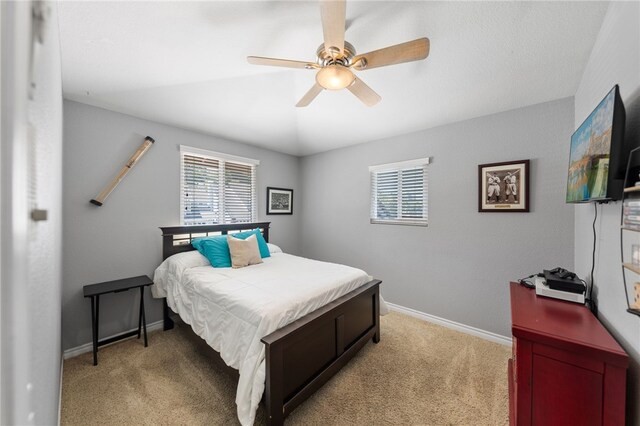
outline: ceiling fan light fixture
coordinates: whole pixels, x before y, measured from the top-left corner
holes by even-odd
[[[318,71],[316,78],[317,83],[325,89],[330,90],[341,90],[351,85],[355,79],[355,75],[346,67],[341,65],[333,64],[325,67]]]

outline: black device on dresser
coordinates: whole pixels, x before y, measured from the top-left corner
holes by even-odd
[[[140,339],[142,330],[144,337],[144,346],[148,347],[145,312],[144,307],[144,288],[154,283],[147,275],[140,276],[83,286],[84,297],[91,299],[92,326],[93,344],[93,366],[97,365],[97,355],[98,347],[123,339],[136,335]],[[123,292],[136,288],[140,288],[139,322],[137,330],[124,333],[99,341],[99,312],[100,296],[105,294]]]
[[[547,285],[550,289],[580,294],[585,293],[586,287],[584,283],[572,272],[562,268],[556,268],[551,270],[544,270],[544,277]]]

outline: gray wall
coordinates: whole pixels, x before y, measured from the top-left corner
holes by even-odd
[[[507,336],[510,334],[508,281],[557,265],[573,268],[573,208],[564,203],[569,138],[573,128],[573,100],[569,98],[461,122],[429,130],[304,157],[301,163],[303,201],[301,234],[302,252],[304,256],[343,263],[362,268],[383,281],[382,292],[389,302]],[[370,196],[368,166],[425,157],[433,157],[428,169],[429,191],[429,227],[369,224]],[[478,164],[531,158],[531,213],[478,213]]]
[[[640,26],[640,4],[636,2],[613,2],[610,6],[591,54],[575,97],[575,127],[579,126],[614,84],[619,84],[626,110],[627,124],[627,137],[639,145],[640,139],[638,129],[640,125]],[[599,217],[596,227],[598,235],[594,279],[594,291],[599,308],[599,318],[633,358],[628,378],[629,388],[627,400],[628,414],[628,424],[640,425],[640,337],[640,318],[627,313],[620,263],[620,202],[599,206]],[[594,205],[581,205],[575,207],[575,258],[576,272],[584,278],[590,274],[593,242],[591,229],[594,215]],[[639,236],[634,233],[626,236],[627,251],[631,244],[640,242]],[[628,272],[627,278],[630,283],[637,281],[638,277]]]
[[[161,240],[159,226],[179,225],[179,145],[186,145],[261,160],[257,174],[259,206],[258,219],[272,221],[271,240],[290,253],[298,253],[299,204],[299,158],[172,127],[66,100],[64,104],[64,170],[63,299],[63,350],[91,342],[90,302],[82,297],[82,285],[144,274],[151,275],[161,261]],[[100,325],[101,336],[109,336],[137,326],[137,296],[125,292],[102,298]],[[147,134],[157,141],[100,208],[89,203],[127,161]],[[290,216],[266,216],[265,198],[267,185],[294,189],[294,214]],[[147,322],[161,320],[161,303],[147,296]]]

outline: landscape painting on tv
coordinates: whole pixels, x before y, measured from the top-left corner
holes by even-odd
[[[572,136],[571,141],[570,159],[568,177],[566,202],[579,202],[605,198],[607,194],[607,187],[615,97],[615,87],[608,94]]]

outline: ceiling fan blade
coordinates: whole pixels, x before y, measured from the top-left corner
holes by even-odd
[[[318,94],[324,90],[322,86],[321,86],[317,83],[315,83],[313,87],[306,93],[296,105],[296,107],[305,107],[309,105],[317,96]]]
[[[344,42],[346,23],[346,0],[321,0],[320,3],[322,24],[323,28],[325,50],[334,57],[342,55],[344,51]]]
[[[298,61],[282,59],[262,57],[252,56],[248,56],[247,60],[250,64],[257,65],[276,66],[290,68],[311,69],[320,68],[317,64],[312,62]]]
[[[352,67],[358,70],[363,70],[424,59],[428,56],[430,48],[430,42],[428,38],[422,38],[392,46],[355,56],[352,61]]]
[[[360,79],[355,77],[354,83],[346,88],[350,91],[357,97],[365,104],[370,107],[378,103],[381,99],[381,97]]]

